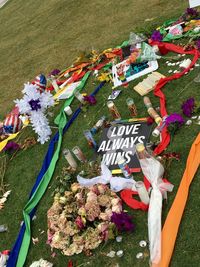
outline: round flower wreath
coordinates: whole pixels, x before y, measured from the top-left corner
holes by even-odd
[[[78,254],[82,252],[87,252],[98,247],[103,241],[114,237],[116,230],[126,230],[130,231],[134,229],[130,216],[122,211],[122,206],[121,199],[117,196],[115,192],[111,191],[108,186],[100,184],[88,188],[80,186],[77,182],[71,185],[71,191],[65,191],[63,196],[59,193],[56,194],[54,198],[54,202],[52,206],[48,211],[47,215],[48,219],[48,242],[52,248],[60,249],[64,255],[70,256],[74,254]]]

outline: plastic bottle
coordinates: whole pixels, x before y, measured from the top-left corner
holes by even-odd
[[[122,172],[125,177],[125,178],[130,179],[134,178],[133,177],[131,173],[130,169],[126,161],[123,156],[122,156],[118,158],[118,165]]]
[[[159,124],[153,131],[152,134],[154,137],[158,137],[162,131],[166,124],[166,120],[167,116],[165,116],[161,122]]]
[[[90,130],[86,130],[82,133],[84,133],[84,135],[88,142],[88,145],[93,148],[97,149],[97,143],[96,143]]]
[[[143,143],[140,143],[136,144],[136,149],[139,160],[140,159],[150,158],[151,157],[145,148],[144,144]]]
[[[92,127],[91,132],[93,134],[95,134],[103,125],[106,119],[106,118],[107,117],[103,116],[99,119],[101,120],[98,120],[96,124]]]

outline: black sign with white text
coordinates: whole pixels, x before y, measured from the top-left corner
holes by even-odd
[[[123,124],[112,126],[103,130],[103,134],[97,151],[98,154],[102,155],[104,163],[108,166],[110,170],[115,170],[119,169],[118,164],[118,157],[123,156],[127,162],[128,165],[132,172],[140,172],[140,166],[139,162],[135,153],[135,145],[138,143],[144,143],[145,146],[148,141],[150,135],[151,127],[145,122],[137,122],[135,123]]]

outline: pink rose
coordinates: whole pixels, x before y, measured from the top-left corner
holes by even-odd
[[[101,235],[103,240],[108,240],[109,235],[109,231],[108,230],[109,226],[108,223],[100,223],[97,228],[98,228],[98,230],[103,234]]]
[[[101,212],[99,216],[99,220],[100,219],[104,221],[108,221],[109,220],[109,216],[105,213]]]
[[[108,187],[106,185],[102,184],[99,184],[97,185],[99,193],[102,194],[103,194],[107,191]]]
[[[81,217],[79,215],[75,220],[75,222],[77,226],[80,230],[84,228],[85,226],[85,225]]]
[[[121,213],[122,209],[122,205],[120,204],[112,206],[112,212],[119,213]]]
[[[112,211],[111,209],[107,208],[105,211],[106,214],[108,218],[108,220],[110,220],[113,212]]]
[[[101,223],[97,226],[97,227],[100,232],[104,232],[104,231],[108,230],[108,223],[103,222]]]
[[[87,202],[97,202],[97,196],[94,192],[90,191],[91,192],[87,193]]]
[[[89,188],[91,192],[94,192],[97,196],[99,193],[97,185],[94,185]]]
[[[121,201],[119,198],[115,198],[111,200],[112,207],[113,206],[118,205]]]

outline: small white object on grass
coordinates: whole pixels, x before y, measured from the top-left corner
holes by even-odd
[[[124,254],[123,250],[118,250],[120,251],[117,251],[116,255],[119,257],[122,257]]]
[[[117,236],[116,239],[117,242],[121,242],[122,240],[122,236]]]
[[[138,259],[142,259],[144,256],[142,252],[140,252],[136,254],[136,258]]]
[[[192,120],[187,120],[185,124],[188,126],[192,124]]]
[[[115,251],[111,251],[105,256],[112,258],[114,258],[116,253]]]
[[[142,247],[146,247],[147,246],[147,242],[145,240],[141,240],[139,243],[139,246]]]

